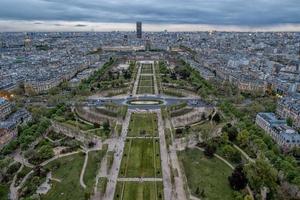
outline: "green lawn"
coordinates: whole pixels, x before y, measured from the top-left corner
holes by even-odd
[[[195,149],[189,149],[178,153],[179,158],[183,164],[185,175],[186,175],[189,187],[192,194],[202,199],[203,198],[211,200],[225,199],[228,200],[234,199],[233,192],[229,185],[227,177],[231,175],[232,171],[229,167],[220,160],[216,158],[209,159],[205,157],[203,153],[199,150]],[[199,186],[199,193],[196,195],[196,191]],[[204,195],[200,196],[203,190]]]
[[[23,179],[32,169],[26,166],[24,166],[22,170],[17,174],[17,178],[15,182],[16,184],[16,186],[20,184],[20,183]]]
[[[120,177],[161,177],[161,169],[160,158],[159,143],[158,139],[127,139],[121,164],[120,171]]]
[[[5,184],[1,183],[0,186],[0,200],[8,200],[8,195],[10,190],[9,189],[9,184]]]
[[[145,114],[141,113],[133,113],[131,116],[131,120],[129,126],[128,136],[132,137],[137,136],[158,136],[158,133],[157,128],[158,130],[157,123],[157,115],[154,113],[149,113]]]
[[[151,79],[140,79],[139,83],[139,87],[147,87],[145,86],[149,87],[153,87],[154,86],[152,76]]]
[[[80,121],[81,120],[76,121],[70,120],[66,121],[65,123],[75,127],[77,127],[81,130],[85,131],[87,130],[94,129],[94,126],[92,125],[90,125]]]
[[[154,83],[153,76],[140,76],[139,85],[138,84],[138,89],[137,93],[140,94],[147,94],[145,93],[153,94],[154,92]]]
[[[108,179],[105,177],[100,177],[98,181],[98,192],[99,190],[102,194],[106,192],[105,191],[107,186]]]
[[[118,182],[114,199],[117,200],[162,200],[164,199],[163,190],[163,186],[162,182]]]
[[[152,65],[142,65],[141,72],[143,74],[152,74],[153,73],[153,69]]]
[[[154,87],[150,87],[146,86],[145,87],[139,86],[137,92],[137,94],[154,94]]]
[[[89,154],[88,161],[86,169],[84,176],[84,183],[86,184],[88,192],[89,190],[91,193],[95,184],[96,179],[95,179],[97,174],[100,167],[101,161],[105,153],[104,151],[90,151]]]
[[[149,86],[154,86],[153,77],[154,76],[140,76],[139,82],[139,86],[147,86],[151,87]]]
[[[52,187],[48,193],[41,198],[47,200],[71,200],[69,199],[84,200],[85,198],[85,190],[81,187],[79,182],[81,170],[84,162],[84,155],[80,153],[66,157],[64,157],[52,162],[45,167],[51,169],[53,178],[60,179],[62,182],[52,181]]]

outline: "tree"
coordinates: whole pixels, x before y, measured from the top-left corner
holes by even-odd
[[[261,188],[265,187],[269,188],[271,192],[275,192],[277,188],[277,175],[278,173],[276,169],[272,167],[272,166],[264,157],[260,156],[256,159],[256,162],[251,163],[245,166],[244,169],[246,173],[250,186],[259,193]]]
[[[107,121],[103,123],[103,130],[106,135],[108,135],[109,134],[111,130],[110,126],[109,121]]]
[[[229,123],[227,124],[222,128],[222,132],[224,132],[228,133],[229,140],[231,141],[235,141],[238,134],[237,128],[233,126]]]
[[[237,138],[237,142],[242,146],[246,146],[249,140],[249,135],[250,135],[248,131],[246,130],[241,131],[239,134],[238,133],[236,140]]]
[[[246,195],[244,198],[244,200],[253,200],[253,199],[250,195]]]
[[[207,144],[204,150],[205,157],[206,156],[210,158],[213,157],[215,152],[216,152],[216,146],[213,144]]]
[[[212,120],[218,124],[219,122],[220,124],[221,118],[220,116],[219,113],[216,113],[213,117]]]
[[[233,162],[238,163],[241,161],[241,156],[238,150],[237,150],[233,147],[229,145],[225,145],[222,149],[222,151],[226,158]]]
[[[292,127],[293,126],[293,122],[292,118],[288,117],[286,120],[288,126]]]
[[[241,190],[245,188],[248,182],[247,178],[242,165],[238,165],[234,170],[231,176],[229,177],[228,178],[230,185],[234,190]]]

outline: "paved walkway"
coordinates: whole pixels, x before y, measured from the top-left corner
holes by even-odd
[[[17,178],[17,174],[22,171],[22,170],[24,167],[24,165],[21,165],[21,166],[18,170],[14,177],[13,178],[12,183],[10,185],[10,193],[9,195],[11,200],[17,200],[18,198],[18,187],[15,187],[16,180]]]
[[[161,114],[161,110],[160,109],[155,111],[157,112],[158,129],[160,141],[160,149],[161,161],[161,165],[163,173],[162,172],[163,177],[164,195],[164,199],[169,200],[171,200],[172,192],[172,186],[170,172],[170,165],[169,156],[166,143],[164,131],[164,127],[162,118]]]
[[[137,93],[138,86],[140,78],[141,72],[141,64],[139,64],[137,73],[135,82],[134,83],[133,90],[132,91],[132,95],[136,95]]]
[[[153,70],[153,75],[154,87],[154,91],[155,95],[158,95],[159,93],[157,81],[155,68],[155,64],[154,63],[152,64]]]
[[[178,176],[175,176],[175,174],[174,174],[175,178],[174,176],[175,181],[174,180],[175,186],[175,192],[176,196],[175,198],[179,200],[187,200],[186,193],[184,189],[184,181],[179,162],[177,155],[176,150],[173,144],[170,148],[170,155],[173,169],[177,171],[178,172]]]
[[[26,167],[33,168],[35,167],[33,164],[29,163],[27,159],[24,157],[18,152],[19,153],[17,153],[13,156],[14,160],[26,166]]]
[[[239,151],[240,151],[241,154],[250,162],[254,162],[256,161],[249,156],[249,155],[236,145],[234,143],[233,146]]]
[[[119,138],[114,150],[115,154],[113,164],[111,168],[110,172],[107,177],[108,179],[108,181],[105,194],[104,197],[105,200],[113,200],[114,195],[116,188],[117,181],[119,172],[119,170],[123,154],[125,143],[127,132],[131,115],[132,111],[128,110],[122,127],[121,137]]]
[[[80,178],[80,184],[85,190],[86,186],[84,182],[84,176],[88,160],[88,157],[89,153],[87,150],[85,153],[85,158],[83,166],[81,171]]]

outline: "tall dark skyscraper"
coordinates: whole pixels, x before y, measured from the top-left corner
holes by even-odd
[[[137,38],[142,38],[142,22],[137,22],[136,25]]]

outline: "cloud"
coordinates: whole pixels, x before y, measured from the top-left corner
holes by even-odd
[[[76,24],[75,27],[86,27],[88,25],[82,24]]]
[[[129,1],[119,0],[84,0],[12,0],[1,0],[0,5],[0,20],[14,20],[37,21],[73,21],[109,23],[131,23],[137,21],[142,21],[146,23],[165,24],[198,24],[221,25],[266,26],[281,24],[296,24],[300,23],[300,7],[299,0],[253,0],[249,1],[241,0],[165,0],[133,0]]]
[[[100,32],[115,31],[135,31],[135,23],[102,23],[90,22],[78,21],[74,22],[66,21],[48,21],[38,22],[34,21],[14,20],[0,20],[0,30],[3,30],[7,32],[24,32],[37,31],[46,32],[69,31],[96,31]],[[147,23],[143,25],[143,31],[163,31],[167,29],[169,31],[209,31],[213,30],[220,31],[241,31],[246,32],[269,31],[292,32],[300,32],[300,24],[283,24],[263,26],[250,26],[228,25],[218,25],[196,24],[177,24]]]

